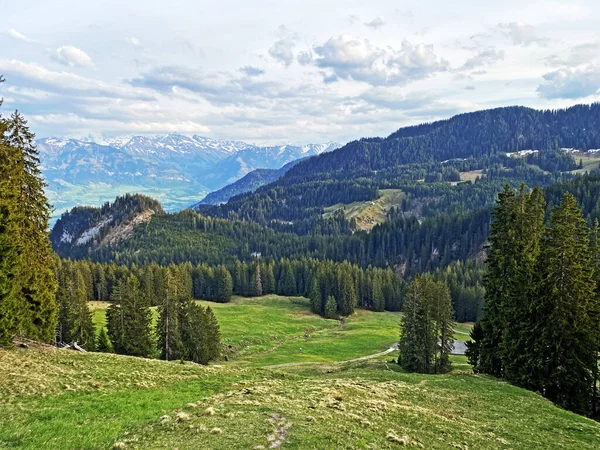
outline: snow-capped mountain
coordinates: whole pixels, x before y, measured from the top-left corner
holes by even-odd
[[[42,169],[48,184],[48,194],[58,213],[78,205],[97,205],[127,192],[138,192],[159,198],[168,210],[184,208],[207,194],[239,179],[255,169],[279,169],[289,162],[333,150],[342,146],[336,143],[312,144],[301,146],[288,145],[272,146],[260,146],[239,141],[220,140],[194,135],[167,134],[158,136],[135,136],[102,140],[97,142],[72,139],[44,138],[36,141],[40,154]]]

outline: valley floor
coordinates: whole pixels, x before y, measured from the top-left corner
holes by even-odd
[[[167,448],[188,449],[279,448],[300,449],[387,448],[410,447],[447,449],[561,448],[586,449],[600,448],[600,424],[560,409],[538,395],[490,378],[472,374],[464,357],[453,357],[454,371],[447,375],[406,374],[392,360],[397,352],[365,360],[339,363],[388,349],[397,338],[398,314],[360,312],[340,327],[339,322],[326,320],[309,313],[302,299],[267,297],[259,299],[235,299],[232,304],[212,305],[221,324],[224,341],[231,346],[230,361],[203,367],[190,363],[168,362],[97,353],[85,354],[41,346],[0,350],[0,448],[45,449]],[[310,362],[317,364],[264,367],[292,362]],[[101,325],[102,314],[97,312],[94,319]],[[461,326],[456,333],[465,333],[469,326]],[[104,312],[100,303],[96,310]]]

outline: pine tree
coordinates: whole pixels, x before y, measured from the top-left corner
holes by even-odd
[[[164,297],[161,302],[158,309],[159,313],[157,325],[157,333],[159,340],[159,346],[162,359],[168,360],[172,360],[181,358],[183,349],[179,319],[180,302],[184,292],[182,284],[175,269],[170,267],[166,272],[165,289]]]
[[[534,371],[530,378],[531,386],[540,390],[544,396],[566,408],[581,413],[589,412],[593,381],[593,372],[597,363],[597,330],[593,329],[593,322],[590,317],[591,303],[595,297],[595,287],[591,265],[592,257],[589,245],[589,230],[573,196],[567,192],[559,205],[552,213],[549,226],[542,241],[542,252],[538,269],[543,283],[538,284],[538,290],[533,300],[534,324],[532,345],[532,354],[537,355],[532,365]]]
[[[382,279],[381,275],[378,270],[373,277],[372,286],[372,307],[374,311],[380,311],[378,312],[384,311],[385,305],[385,300],[382,287]]]
[[[454,341],[453,337],[454,331],[454,322],[453,318],[454,314],[450,292],[448,286],[442,282],[434,282],[433,287],[432,296],[430,300],[433,310],[433,319],[436,332],[437,346],[436,354],[435,373],[444,373],[449,371],[451,366],[449,358],[453,348]]]
[[[326,318],[331,319],[337,318],[337,302],[334,296],[328,296],[327,301],[326,299],[324,314]]]
[[[215,295],[214,299],[218,302],[223,303],[229,302],[233,294],[233,281],[231,275],[225,266],[221,266],[216,267],[215,274]]]
[[[427,318],[423,302],[424,280],[420,277],[416,277],[409,285],[404,301],[403,310],[403,315],[400,323],[399,356],[398,363],[407,371],[425,373],[429,371],[427,357],[431,354],[432,350],[428,344],[431,339],[427,336]]]
[[[0,195],[0,346],[9,344],[19,329],[24,317],[24,313],[19,292],[19,284],[14,280],[19,270],[20,256],[23,250],[20,240],[19,224],[24,221],[23,212],[19,205],[19,190],[17,185],[13,182],[19,175],[22,170],[18,161],[11,157],[14,151],[0,142]],[[3,123],[0,119],[0,129]]]
[[[596,362],[593,366],[592,371],[593,382],[592,393],[592,405],[591,412],[593,417],[597,417],[599,412],[599,393],[598,393],[600,378],[600,372],[599,368],[600,360],[600,227],[598,219],[596,219],[591,230],[590,239],[591,263],[591,268],[593,272],[593,277],[595,284],[595,296],[590,303],[589,312],[591,323],[590,327],[595,333],[594,339],[595,343],[595,356]]]
[[[254,265],[254,270],[250,282],[250,292],[251,296],[258,297],[263,295],[263,290],[261,278],[260,265],[257,261]]]
[[[104,327],[102,327],[96,341],[96,352],[111,353],[113,350],[108,335]]]
[[[155,344],[151,332],[152,315],[145,292],[140,289],[139,281],[136,276],[131,275],[117,287],[118,305],[115,301],[107,310],[107,323],[109,336],[116,353],[133,356],[152,357],[155,351]]]
[[[263,278],[262,281],[263,290],[264,294],[273,294],[275,291],[275,279],[274,272],[272,264],[266,264],[264,269],[261,274]]]
[[[1,183],[0,198],[0,308],[0,344],[5,344],[11,341],[16,333],[47,342],[53,342],[57,320],[56,293],[56,284],[53,267],[54,262],[47,229],[51,209],[44,194],[45,184],[40,174],[38,152],[34,144],[34,136],[27,126],[27,121],[16,111],[8,120],[0,118],[0,154],[2,161],[0,172]]]
[[[207,340],[206,341],[208,358],[207,362],[217,359],[221,356],[221,340],[220,327],[212,309],[213,308],[207,307],[205,311],[206,322],[205,323]]]
[[[511,288],[511,280],[509,276],[514,266],[513,256],[514,244],[514,219],[517,209],[516,196],[510,187],[506,185],[504,191],[499,195],[496,207],[492,215],[493,220],[491,226],[488,240],[490,244],[487,261],[487,272],[485,280],[485,298],[486,304],[483,318],[479,321],[482,330],[481,341],[474,341],[470,346],[473,355],[478,355],[478,360],[473,368],[477,371],[499,377],[502,375],[502,339],[504,323],[502,313],[502,307]]]
[[[314,276],[311,285],[309,296],[311,308],[311,311],[316,314],[322,314],[321,305],[322,300],[321,297],[321,292],[319,288],[319,284],[318,280],[316,276]]]
[[[60,269],[59,285],[56,298],[58,305],[58,322],[56,332],[56,341],[59,343],[68,344],[77,343],[87,350],[95,350],[95,331],[92,319],[92,314],[88,306],[88,301],[85,281],[79,267],[73,263],[69,262],[64,264],[64,268]]]
[[[501,356],[503,376],[511,383],[527,387],[531,371],[529,364],[535,357],[531,352],[530,340],[532,339],[531,331],[535,324],[531,312],[531,300],[537,284],[540,249],[540,244],[544,230],[545,202],[540,188],[536,187],[528,196],[525,192],[523,185],[516,199],[517,208],[512,219],[513,245],[510,256],[511,265],[507,269],[506,275],[509,281],[508,290],[505,294],[501,305],[500,318],[503,324],[502,331]]]
[[[339,302],[339,310],[341,315],[347,316],[353,313],[357,303],[357,299],[355,289],[354,282],[351,275],[346,267],[339,268],[338,279],[340,293]]]

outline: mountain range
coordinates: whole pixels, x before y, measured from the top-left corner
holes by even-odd
[[[96,142],[73,139],[45,138],[36,141],[40,154],[42,171],[48,184],[47,194],[57,214],[78,205],[99,205],[108,200],[128,192],[139,192],[159,199],[167,210],[176,210],[185,208],[210,192],[234,182],[256,169],[269,169],[278,170],[288,163],[299,159],[317,155],[341,147],[336,143],[311,144],[303,146],[288,145],[270,146],[260,146],[239,141],[218,140],[194,135],[169,134],[160,136],[137,136],[104,140]]]

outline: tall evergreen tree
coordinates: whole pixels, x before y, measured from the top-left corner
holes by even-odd
[[[233,283],[231,275],[225,266],[220,266],[216,267],[215,274],[215,295],[214,297],[215,301],[223,303],[230,301],[231,297],[233,294]]]
[[[427,326],[428,319],[423,300],[425,285],[424,279],[420,277],[415,277],[408,287],[403,308],[403,315],[400,322],[400,330],[399,349],[400,353],[398,363],[406,370],[413,372],[417,372],[424,373],[429,371],[429,363],[428,359],[434,352],[432,345],[433,337],[428,335],[432,332]]]
[[[183,286],[177,272],[174,268],[170,268],[166,271],[165,292],[158,309],[159,313],[157,325],[157,333],[159,340],[159,346],[162,359],[169,360],[179,359],[182,355],[182,343],[180,326],[179,321],[179,312],[181,299],[185,298]]]
[[[98,336],[96,340],[96,352],[111,353],[113,350],[108,335],[104,327],[102,327]]]
[[[516,197],[510,186],[506,184],[504,191],[499,194],[497,204],[492,216],[493,220],[491,226],[488,240],[490,244],[487,261],[487,272],[485,280],[485,308],[484,315],[480,322],[482,331],[481,340],[470,343],[471,355],[478,355],[479,359],[472,362],[477,371],[499,377],[502,375],[502,344],[503,326],[502,305],[507,303],[506,298],[511,289],[511,280],[509,276],[514,267],[513,255],[515,234],[514,224],[517,208]]]
[[[597,363],[597,330],[593,329],[594,324],[590,316],[595,297],[595,286],[591,264],[592,257],[589,244],[590,232],[574,197],[567,192],[559,205],[552,213],[549,226],[544,237],[538,270],[542,281],[538,286],[538,291],[533,300],[534,324],[532,346],[532,354],[536,355],[533,364],[533,372],[530,377],[530,384],[540,390],[546,397],[568,409],[584,413],[589,411],[593,382],[593,372]]]
[[[57,310],[55,296],[57,288],[53,269],[54,260],[47,233],[50,208],[44,193],[45,184],[38,167],[39,163],[38,152],[34,144],[34,135],[30,131],[23,116],[16,112],[8,119],[0,118],[0,154],[2,161],[0,172],[2,187],[0,194],[0,321],[3,326],[0,332],[0,344],[7,344],[17,332],[31,338],[49,342],[54,341],[57,318]]]

